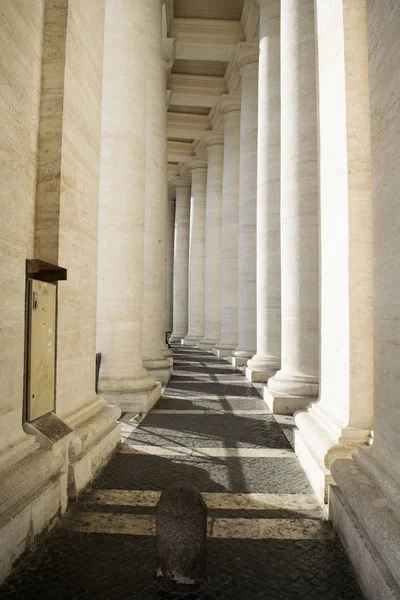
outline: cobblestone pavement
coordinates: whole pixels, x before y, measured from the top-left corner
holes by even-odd
[[[208,507],[208,549],[209,583],[201,592],[185,596],[188,600],[203,599],[254,600],[362,600],[363,596],[342,548],[315,497],[289,443],[280,426],[267,409],[257,391],[238,370],[208,352],[174,346],[174,374],[155,409],[144,418],[127,413],[123,416],[123,444],[78,502],[71,506],[58,528],[46,536],[36,550],[28,555],[0,589],[0,599],[133,599],[148,600],[180,598],[160,591],[155,582],[155,506],[161,491],[172,482],[185,480],[194,483],[202,492]]]

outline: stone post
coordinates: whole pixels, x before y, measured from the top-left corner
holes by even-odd
[[[143,366],[159,381],[166,385],[171,375],[170,362],[163,352],[164,332],[165,296],[160,291],[160,285],[165,281],[165,245],[166,223],[167,185],[166,177],[167,161],[166,107],[165,96],[166,81],[165,69],[162,59],[162,21],[161,0],[149,0],[146,4],[147,16],[146,39],[146,95],[147,99],[146,136],[146,167],[144,233],[143,343],[142,348]]]
[[[191,188],[190,179],[186,177],[177,177],[173,182],[176,188],[175,230],[174,241],[174,261],[173,284],[173,331],[170,340],[172,342],[180,342],[188,334],[188,280],[189,258],[189,232],[190,198]]]
[[[280,222],[280,0],[260,0],[260,37],[259,84],[258,141],[257,176],[257,352],[248,363],[246,375],[251,381],[266,382],[280,367],[281,337],[281,297]]]
[[[206,202],[207,172],[207,162],[193,156],[186,164],[183,173],[188,175],[191,171],[192,179],[190,209],[189,265],[188,270],[188,333],[182,341],[183,345],[196,346],[204,333],[204,274],[205,252],[205,224]]]
[[[236,366],[243,366],[255,354],[256,348],[256,219],[257,197],[257,135],[258,91],[258,70],[259,50],[258,45],[239,43],[236,58],[240,69],[242,82],[241,105],[240,144],[239,221],[238,289],[238,346],[230,353],[229,361]]]
[[[119,404],[126,411],[149,410],[159,397],[161,387],[142,365],[144,244],[144,230],[146,151],[146,40],[147,2],[139,0],[133,4],[130,0],[108,0],[106,10],[105,46],[103,89],[102,147],[100,187],[98,308],[97,313],[98,332],[97,347],[102,354],[102,363],[98,390],[108,401]]]
[[[236,347],[238,339],[238,241],[239,215],[239,176],[240,154],[240,96],[222,95],[219,108],[223,116],[224,140],[222,199],[221,264],[221,336],[213,351],[218,357],[226,357]]]
[[[204,296],[204,338],[198,343],[198,347],[209,351],[219,341],[221,332],[221,237],[222,215],[222,189],[223,167],[223,135],[209,130],[202,141],[202,145],[206,146],[208,155],[207,190],[206,199],[206,221],[205,244],[205,273]]]
[[[264,398],[273,412],[288,414],[305,407],[318,397],[319,356],[319,234],[318,211],[318,164],[314,0],[286,0],[281,5],[281,63],[284,67],[281,72],[281,269],[282,347],[281,368],[264,388]]]

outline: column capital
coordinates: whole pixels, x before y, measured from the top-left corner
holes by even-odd
[[[178,189],[178,188],[189,187],[191,186],[191,180],[189,176],[183,175],[184,176],[180,175],[173,178],[170,183],[171,187]]]
[[[255,43],[239,43],[236,50],[235,57],[236,62],[241,71],[243,76],[243,70],[246,66],[254,64],[258,64],[259,58],[259,45]]]
[[[162,58],[163,64],[167,72],[171,70],[174,63],[175,57],[175,53],[176,45],[175,38],[163,38],[162,43]]]
[[[228,114],[234,112],[240,113],[241,109],[241,94],[223,94],[217,104],[213,108],[209,116],[212,126],[214,131],[223,131],[224,117]]]
[[[224,137],[222,132],[213,130],[209,130],[205,132],[205,133],[196,145],[195,150],[197,155],[205,157],[208,149],[210,146],[219,145],[223,145],[224,141]]]
[[[207,170],[207,161],[197,156],[194,156],[189,158],[189,159],[181,169],[180,174],[183,178],[187,177],[190,179],[190,174],[195,170],[202,169]]]

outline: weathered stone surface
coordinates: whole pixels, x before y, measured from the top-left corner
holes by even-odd
[[[157,550],[159,565],[157,573],[157,580],[161,588],[169,591],[188,592],[198,589],[207,581],[207,507],[200,492],[194,485],[184,482],[177,482],[163,492],[157,505],[156,520]]]

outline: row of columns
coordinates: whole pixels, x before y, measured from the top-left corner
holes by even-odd
[[[206,204],[205,212],[196,210],[198,191],[197,157],[190,159],[184,174],[193,177],[177,183],[177,203],[174,284],[174,340],[208,349],[244,369],[249,380],[263,383],[264,399],[273,412],[290,415],[311,405],[310,410],[298,413],[297,451],[306,471],[315,472],[314,487],[321,498],[326,500],[330,464],[335,456],[347,455],[367,439],[372,426],[371,397],[367,394],[362,402],[356,391],[348,393],[332,377],[332,363],[323,362],[320,381],[325,390],[324,378],[340,395],[341,409],[331,391],[328,406],[324,400],[314,406],[319,394],[320,356],[320,337],[331,358],[332,348],[348,357],[341,365],[340,379],[348,380],[354,354],[362,352],[354,337],[366,344],[362,364],[358,359],[356,381],[370,378],[372,353],[371,306],[368,299],[363,315],[366,325],[353,315],[355,303],[349,293],[350,277],[338,285],[338,268],[329,249],[334,238],[338,244],[347,228],[349,215],[355,219],[349,223],[354,229],[340,243],[345,256],[350,255],[350,265],[361,248],[354,244],[354,238],[371,217],[371,206],[367,201],[361,210],[349,192],[345,201],[343,223],[333,217],[332,210],[337,204],[321,186],[334,188],[331,175],[322,180],[321,164],[328,173],[335,161],[322,162],[321,150],[325,143],[318,144],[318,127],[326,125],[317,109],[318,86],[331,90],[333,75],[325,67],[325,56],[316,56],[316,20],[314,0],[260,0],[260,46],[242,43],[237,46],[236,61],[241,77],[241,95],[222,96],[217,108],[222,118],[223,136],[215,147],[208,143],[218,132],[207,132],[200,146],[208,146],[208,163],[202,165],[202,208]],[[360,293],[366,300],[372,296],[372,238],[361,235],[366,259],[355,263],[362,270]],[[343,103],[350,90],[346,72],[338,95]],[[341,121],[337,126],[344,140],[351,123]],[[189,254],[180,251],[180,239],[183,235],[190,246]],[[189,276],[189,293],[177,294]],[[347,328],[354,317],[360,336]],[[369,174],[366,168],[361,185],[368,189]],[[180,217],[183,201],[185,205],[186,231]],[[358,53],[355,59],[363,70],[365,57]],[[346,34],[358,36],[356,23],[353,31]],[[323,79],[317,80],[316,63]],[[205,265],[200,259],[207,248]],[[342,306],[344,313],[337,314],[337,306]],[[356,116],[346,107],[350,119]],[[320,304],[323,312],[320,332]],[[189,325],[183,322],[188,313]],[[346,142],[340,149],[346,152]],[[200,307],[204,299],[204,313]],[[189,211],[190,189],[192,197]]]

